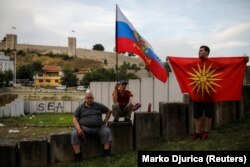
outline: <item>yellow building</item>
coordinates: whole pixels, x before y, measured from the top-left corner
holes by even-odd
[[[34,82],[35,86],[59,86],[61,81],[61,77],[63,76],[62,68],[59,66],[44,66],[42,69],[43,73],[39,74],[37,74],[34,78]]]

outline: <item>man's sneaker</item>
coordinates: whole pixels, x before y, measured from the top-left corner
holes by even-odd
[[[133,107],[132,111],[134,111],[138,110],[141,106],[141,104],[140,103],[136,103]]]
[[[109,150],[104,150],[104,157],[107,158],[111,157],[111,151]]]
[[[115,120],[112,122],[117,123],[120,121],[118,119],[113,119]]]
[[[205,131],[201,134],[201,138],[205,140],[206,139],[208,138],[208,133],[209,132]]]
[[[74,162],[78,162],[82,160],[82,156],[81,151],[80,153],[74,154]]]
[[[131,122],[132,121],[128,118],[124,118],[126,119],[123,121],[127,122]]]
[[[195,133],[192,135],[192,139],[193,141],[199,138],[201,139],[201,134],[199,133]]]

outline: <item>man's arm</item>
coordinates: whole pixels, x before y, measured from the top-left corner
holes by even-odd
[[[130,96],[130,103],[134,106],[136,103],[133,97],[134,96]]]
[[[85,134],[84,133],[80,126],[79,121],[78,123],[78,118],[75,116],[73,116],[73,124],[75,128],[77,130],[77,134],[80,136]]]
[[[107,124],[109,119],[110,119],[111,115],[111,113],[112,113],[109,109],[108,112],[107,112],[104,120],[105,124]]]
[[[113,98],[113,103],[116,104],[117,104],[117,99],[118,87],[119,85],[117,83],[112,94]]]

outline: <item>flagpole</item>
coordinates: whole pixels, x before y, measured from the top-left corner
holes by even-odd
[[[118,30],[117,23],[117,9],[118,5],[116,3],[116,14],[115,29],[115,45],[116,59],[116,68],[115,66],[116,70],[117,81],[117,83],[119,79],[118,64],[118,54],[117,50],[118,46],[117,41],[117,28]]]

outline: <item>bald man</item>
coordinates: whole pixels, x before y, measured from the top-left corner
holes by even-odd
[[[94,98],[92,93],[88,92],[85,96],[83,104],[80,105],[75,111],[73,118],[74,129],[71,134],[71,143],[73,148],[75,161],[80,161],[82,157],[82,155],[80,147],[83,142],[85,142],[85,133],[94,134],[100,137],[101,142],[104,146],[104,156],[110,156],[110,142],[112,141],[112,137],[111,130],[106,126],[111,115],[111,112],[108,107],[100,103],[94,102]],[[106,114],[105,118],[103,121],[102,117],[102,114]]]

